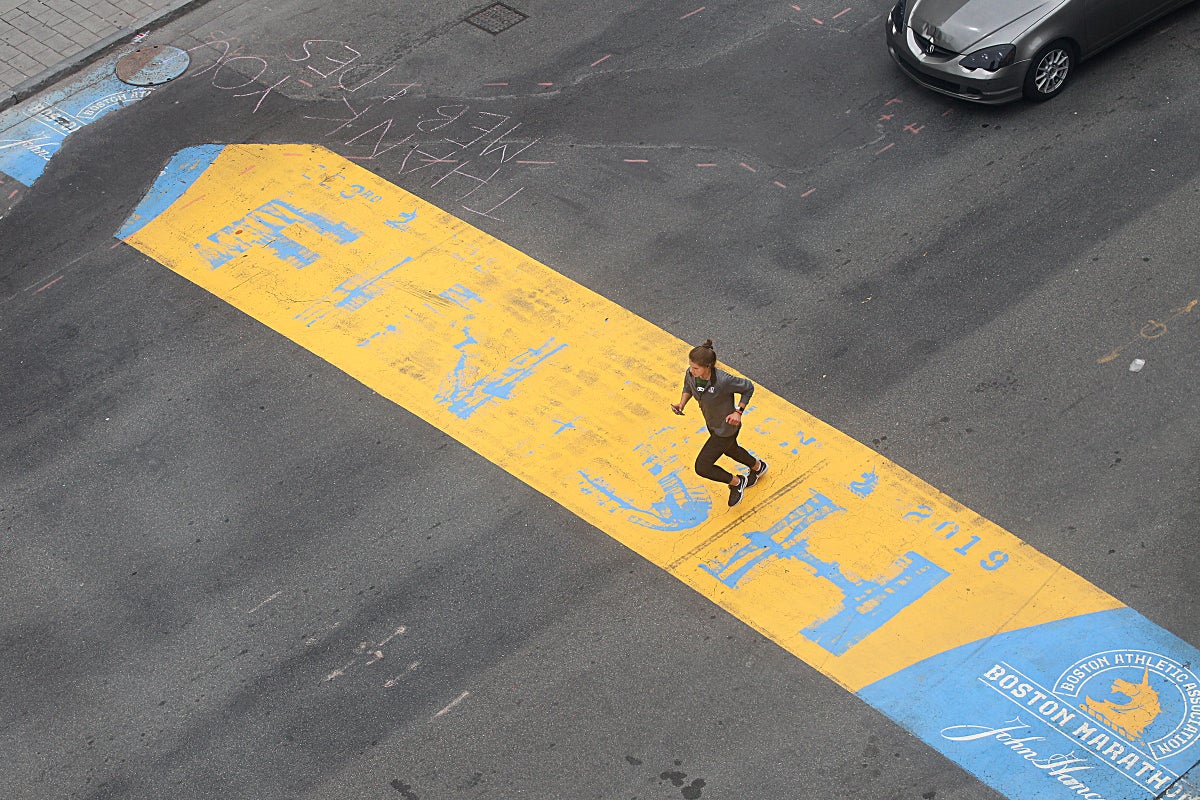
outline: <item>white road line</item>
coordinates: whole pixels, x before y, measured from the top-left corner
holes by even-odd
[[[263,601],[248,612],[246,613],[252,614],[259,610],[266,605],[271,602],[282,594],[281,590],[272,595]]]

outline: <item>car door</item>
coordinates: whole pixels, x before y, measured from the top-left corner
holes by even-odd
[[[1174,4],[1174,0],[1089,0],[1089,7],[1085,15],[1087,30],[1088,45],[1087,50],[1091,52],[1111,44],[1134,30],[1146,21],[1156,16],[1169,6]]]

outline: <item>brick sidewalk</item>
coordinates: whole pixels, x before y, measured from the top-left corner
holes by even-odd
[[[113,39],[154,22],[156,18],[180,6],[179,0],[0,0],[0,108],[6,99],[25,94],[63,73],[95,51],[111,43]]]

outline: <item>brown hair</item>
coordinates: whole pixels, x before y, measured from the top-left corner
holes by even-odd
[[[705,367],[713,367],[717,361],[717,357],[711,339],[707,339],[704,343],[692,349],[689,354],[689,360],[693,363]]]

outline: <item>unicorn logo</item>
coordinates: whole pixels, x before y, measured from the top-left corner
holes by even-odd
[[[1110,690],[1113,695],[1121,696],[1125,700],[1095,700],[1089,695],[1079,708],[1132,741],[1140,739],[1142,734],[1162,712],[1158,691],[1151,686],[1148,667],[1144,671],[1140,684],[1119,678],[1114,679]]]

